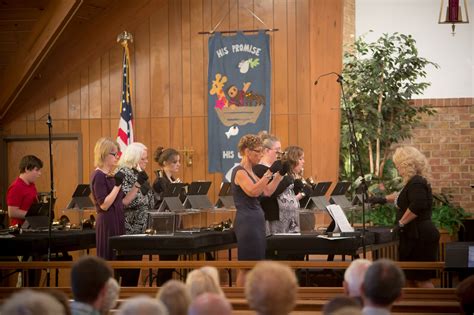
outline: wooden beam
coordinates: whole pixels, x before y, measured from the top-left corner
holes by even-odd
[[[235,268],[239,269],[250,269],[254,267],[257,261],[227,261],[219,260],[217,261],[108,261],[108,265],[113,269],[128,268],[199,268],[205,266],[213,266],[219,269]],[[67,268],[71,268],[74,262],[70,261],[64,262],[50,262],[39,261],[35,262],[0,262],[0,269],[22,269]],[[345,269],[350,265],[351,261],[279,261],[279,263],[285,264],[293,268],[313,268],[336,269]],[[445,266],[445,262],[395,262],[402,270],[443,270]]]
[[[33,28],[27,40],[25,40],[19,48],[16,56],[12,58],[5,70],[0,86],[3,86],[0,90],[0,119],[2,119],[33,75],[35,71],[41,63],[83,2],[82,0],[52,0]]]

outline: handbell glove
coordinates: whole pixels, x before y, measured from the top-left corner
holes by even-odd
[[[278,173],[282,168],[283,167],[282,162],[281,160],[277,160],[270,166],[270,170],[274,175],[277,171]]]
[[[383,205],[387,203],[387,201],[386,197],[378,196],[372,196],[368,198],[367,202],[373,205],[376,204],[378,204]]]
[[[146,172],[144,171],[140,171],[137,176],[137,181],[140,185],[140,186],[142,185],[148,180],[148,176]]]
[[[114,176],[115,184],[115,186],[121,186],[123,183],[125,176],[126,175],[122,172],[121,171],[117,172]]]
[[[285,176],[283,175],[287,174],[290,169],[290,164],[288,162],[284,162],[282,163],[282,167],[279,171],[280,175]]]

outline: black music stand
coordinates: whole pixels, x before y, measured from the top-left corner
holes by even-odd
[[[55,200],[48,199],[48,202],[34,203],[30,207],[25,215],[25,221],[22,226],[23,229],[48,229],[49,225],[49,218],[54,219],[54,206]],[[51,207],[51,217],[48,213],[50,210]]]
[[[183,205],[187,209],[193,208],[195,209],[199,209],[214,208],[208,197],[207,194],[211,185],[211,181],[197,181],[191,183],[188,187],[187,195]]]
[[[325,210],[326,206],[330,204],[326,198],[325,195],[330,187],[331,186],[331,182],[319,182],[314,188],[310,197],[309,198],[305,208],[310,209],[314,209]]]
[[[182,183],[170,183],[166,188],[162,195],[162,201],[158,209],[158,211],[165,211],[169,210],[170,211],[181,210],[185,209],[179,197],[180,193],[185,185]]]
[[[219,197],[216,203],[216,207],[221,208],[235,208],[235,205],[231,189],[231,183],[229,182],[223,182],[222,184],[218,195]]]
[[[351,202],[347,199],[345,195],[348,190],[350,186],[350,182],[338,182],[335,187],[331,193],[330,197],[330,201],[332,204],[336,204],[340,206],[340,207],[344,209],[348,209],[352,207],[352,206]]]
[[[66,207],[66,209],[71,209],[76,208],[80,210],[84,209],[85,208],[92,208],[94,207],[94,203],[92,201],[89,197],[91,193],[91,189],[89,184],[79,184],[76,188],[72,196],[71,200]]]

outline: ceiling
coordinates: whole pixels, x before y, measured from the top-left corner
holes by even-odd
[[[114,0],[0,0],[0,87],[0,119],[2,119],[25,87],[34,77],[36,71],[46,60],[50,52],[57,44],[71,39],[69,35],[77,33],[77,29],[102,14],[114,4]]]

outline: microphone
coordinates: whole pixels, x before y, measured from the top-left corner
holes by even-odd
[[[53,125],[52,124],[52,118],[49,112],[47,115],[47,119],[46,124],[49,126]]]
[[[342,82],[343,80],[343,76],[336,72],[329,72],[324,74],[323,74],[319,76],[317,76],[319,77],[315,80],[314,85],[317,85],[320,79],[326,76],[332,75],[336,75],[338,77],[337,82]]]

